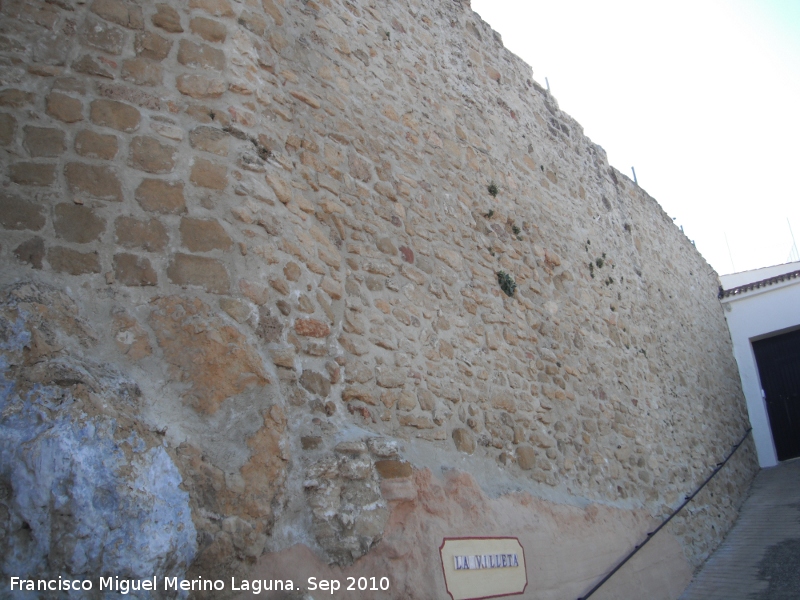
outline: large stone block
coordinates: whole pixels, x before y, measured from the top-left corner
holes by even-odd
[[[54,183],[56,174],[55,165],[46,163],[21,162],[9,165],[9,178],[15,183],[28,186],[49,186]]]
[[[227,167],[223,164],[216,163],[200,158],[195,158],[190,175],[190,181],[197,186],[215,190],[224,190],[227,185]]]
[[[141,119],[141,115],[138,109],[134,107],[124,103],[112,100],[99,99],[92,102],[90,106],[90,118],[94,124],[110,127],[126,133],[132,132],[138,129]]]
[[[202,10],[214,16],[221,17],[233,17],[234,15],[233,10],[228,0],[189,0],[189,7]]]
[[[163,76],[163,67],[158,63],[145,58],[137,58],[124,61],[122,65],[122,78],[137,85],[148,86],[157,86],[162,84]]]
[[[70,242],[79,243],[88,243],[98,239],[105,230],[106,224],[105,220],[99,216],[90,208],[84,205],[77,205],[73,203],[59,203],[54,210],[54,228],[57,236]]]
[[[151,21],[157,27],[161,28],[170,33],[180,33],[184,31],[181,25],[181,21],[180,14],[173,8],[166,4],[160,4],[156,6],[156,14],[153,15]]]
[[[228,156],[230,144],[230,136],[218,127],[202,126],[191,131],[189,135],[190,144],[194,148],[222,156]]]
[[[116,136],[101,134],[88,130],[82,130],[75,136],[75,150],[79,155],[91,158],[110,160],[114,158],[118,151],[118,141]]]
[[[167,271],[167,275],[172,282],[179,285],[190,285],[202,287],[207,292],[219,294],[229,293],[230,284],[229,277],[224,265],[220,261],[209,258],[179,253],[173,256]]]
[[[145,172],[156,174],[170,173],[174,169],[177,158],[177,148],[171,145],[161,143],[157,138],[149,136],[140,136],[135,138],[131,141],[130,148],[130,153],[128,162],[129,166]]]
[[[180,382],[182,389],[189,385],[189,390],[183,393],[184,401],[200,413],[213,414],[227,398],[241,393],[251,387],[262,387],[270,383],[259,354],[239,331],[213,316],[209,307],[198,299],[167,296],[153,301],[153,310],[148,320],[155,333],[175,383]]]
[[[207,41],[214,43],[220,43],[224,42],[227,36],[227,27],[221,22],[203,17],[194,17],[190,23],[190,28],[192,32],[198,35]]]
[[[122,0],[94,0],[91,6],[92,12],[107,20],[127,28],[136,30],[140,30],[144,29],[144,22],[141,7],[135,4],[126,2]]]
[[[229,250],[233,245],[233,241],[218,221],[184,217],[181,221],[180,228],[182,243],[186,248],[193,252],[205,252],[217,249],[225,251]]]
[[[178,62],[188,67],[207,69],[211,69],[219,71],[224,70],[226,62],[225,55],[223,51],[205,44],[200,44],[192,42],[188,40],[180,40],[177,58]]]
[[[113,260],[115,277],[117,282],[127,286],[155,286],[158,281],[157,275],[150,262],[146,257],[142,257],[132,254],[123,253],[115,255]]]
[[[36,236],[23,242],[14,250],[14,254],[17,259],[24,263],[30,264],[35,269],[42,269],[43,265],[43,261],[45,254],[45,244],[42,238]]]
[[[153,32],[144,32],[146,33],[137,34],[134,41],[134,49],[137,56],[156,61],[160,61],[167,57],[172,46],[173,42]]]
[[[99,256],[97,252],[92,252],[84,253],[65,247],[57,246],[50,248],[47,252],[47,260],[50,265],[55,271],[65,273],[72,275],[78,275],[98,273],[101,271]]]
[[[168,181],[156,179],[144,179],[136,190],[135,197],[144,210],[164,214],[183,214],[186,210],[183,181]]]
[[[53,157],[58,156],[65,151],[65,136],[64,132],[58,129],[37,127],[28,125],[24,129],[24,139],[23,144],[32,157]]]
[[[13,230],[28,230],[37,231],[44,227],[46,220],[43,207],[35,203],[26,201],[3,192],[0,192],[0,224],[3,228]]]
[[[80,30],[80,39],[83,44],[92,48],[95,48],[109,54],[118,55],[122,53],[127,37],[125,31],[100,19],[88,16]]]
[[[12,144],[14,140],[16,128],[16,121],[13,116],[7,113],[0,113],[0,146],[8,146]]]
[[[158,219],[153,218],[146,221],[137,219],[133,217],[122,216],[117,218],[115,222],[115,232],[117,243],[122,246],[129,248],[137,248],[151,252],[163,252],[169,242],[169,237],[165,227]]]
[[[179,76],[176,81],[177,89],[183,94],[197,99],[216,98],[222,95],[227,89],[227,85],[225,81],[219,78],[211,78],[199,75],[193,75],[185,74]]]
[[[110,167],[75,162],[66,164],[65,175],[69,189],[75,195],[85,194],[100,199],[114,201],[122,201],[123,197],[121,184],[114,170]]]
[[[315,319],[298,319],[295,323],[295,330],[298,335],[309,337],[322,338],[327,337],[330,333],[330,328],[327,324]]]

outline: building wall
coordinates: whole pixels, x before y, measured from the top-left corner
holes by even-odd
[[[117,456],[102,487],[73,476],[75,463],[52,463],[39,478],[79,488],[63,496],[69,520],[39,509],[27,486],[8,487],[4,543],[20,558],[4,571],[98,573],[123,565],[139,577],[185,572],[190,576],[244,576],[268,571],[284,557],[314,555],[314,569],[341,574],[357,568],[392,577],[393,597],[428,597],[443,590],[437,550],[444,535],[519,535],[535,557],[526,598],[547,598],[582,593],[702,481],[748,427],[745,407],[713,271],[652,197],[609,165],[603,149],[592,143],[465,1],[398,2],[188,0],[175,2],[69,1],[2,1],[0,117],[3,320],[5,435],[10,436],[3,477],[53,439],[68,446],[89,433],[100,441],[92,456]],[[686,513],[673,521],[649,559],[613,581],[654,598],[671,598],[725,534],[757,466],[749,441]],[[167,535],[147,561],[133,545],[110,566],[102,554],[117,513],[110,508],[99,518],[89,500],[99,494],[99,506],[151,507],[125,519],[158,522],[162,514],[194,535]],[[83,562],[56,552],[62,537],[85,553]],[[514,296],[500,291],[499,270],[515,279]],[[87,521],[97,529],[89,538],[76,534]],[[142,479],[157,466],[167,477]],[[164,506],[137,498],[168,498]]]
[[[800,315],[797,308],[800,304],[800,285],[795,281],[792,280],[724,299],[723,303],[734,346],[734,355],[738,365],[757,452],[759,463],[762,468],[775,466],[778,462],[765,401],[762,395],[761,383],[752,344],[752,340],[796,328],[800,325]],[[787,272],[795,269],[783,269]]]

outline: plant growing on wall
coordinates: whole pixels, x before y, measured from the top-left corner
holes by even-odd
[[[492,197],[496,197],[498,193],[499,189],[494,181],[493,182],[492,180],[487,189],[489,193]]]
[[[491,219],[492,218],[494,214],[494,210],[492,209],[490,209],[484,216],[489,219]]]
[[[502,291],[508,296],[511,297],[514,295],[516,288],[516,284],[512,276],[507,273],[503,270],[497,272],[498,282]]]

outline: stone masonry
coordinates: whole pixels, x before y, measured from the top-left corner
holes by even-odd
[[[105,432],[86,453],[118,448],[101,466],[105,490],[128,508],[145,495],[157,497],[190,535],[164,541],[163,556],[133,570],[209,576],[245,576],[300,544],[333,569],[378,555],[399,589],[416,577],[440,586],[441,572],[419,573],[384,538],[409,514],[421,547],[435,558],[442,539],[424,535],[427,514],[449,535],[463,524],[442,518],[452,500],[432,493],[444,467],[450,491],[464,488],[464,500],[524,506],[595,507],[608,522],[641,534],[681,503],[744,434],[748,421],[728,331],[717,297],[717,275],[648,193],[609,166],[604,150],[593,143],[464,0],[167,0],[2,0],[0,11],[0,268],[3,386],[0,431],[24,433],[32,448],[53,436],[70,445],[92,430]],[[727,532],[757,466],[750,441],[666,533],[689,568],[700,565]],[[15,461],[28,459],[0,452],[0,556],[1,573],[99,575],[100,562],[58,560],[28,538],[46,535],[29,518]],[[580,592],[617,560],[617,554],[593,563],[579,580],[563,573],[552,598]],[[69,538],[97,552],[115,526],[99,523],[90,538]],[[166,482],[123,494],[148,469],[170,474]],[[555,520],[553,544],[581,533],[567,516]],[[92,477],[63,477],[74,498],[91,493]],[[587,545],[588,558],[606,556],[600,537]],[[140,553],[135,542],[115,565],[133,564]],[[511,297],[500,288],[501,270],[517,285]],[[51,425],[19,425],[38,410]],[[67,376],[30,375],[57,363]],[[24,486],[45,485],[46,477],[30,472]],[[500,520],[482,535],[509,535]],[[434,597],[408,587],[395,597]],[[117,390],[123,381],[138,393],[129,397]],[[70,398],[68,406],[51,407],[55,397]]]

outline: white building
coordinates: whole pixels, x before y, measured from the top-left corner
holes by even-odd
[[[721,276],[720,300],[724,307],[747,404],[759,461],[761,467],[775,466],[779,461],[800,456],[800,261],[775,266]]]

